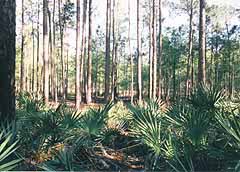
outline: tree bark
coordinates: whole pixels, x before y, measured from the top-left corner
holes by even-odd
[[[53,85],[54,75],[53,66],[54,68],[53,60],[54,56],[53,58],[53,48],[52,33],[51,15],[51,13],[48,7],[48,20],[49,24],[48,22],[49,26],[49,45],[48,43],[49,47],[49,56],[50,66],[49,64],[50,70],[49,69],[50,73],[50,85],[51,91],[50,89],[51,97],[53,100],[54,98],[54,93],[53,89],[54,91]]]
[[[129,22],[128,31],[129,47],[130,64],[131,78],[131,85],[130,88],[131,86],[130,94],[131,98],[131,102],[133,105],[134,91],[134,78],[133,63],[133,59],[131,47],[131,0],[128,0],[128,12]]]
[[[89,9],[88,11],[89,15],[89,26],[88,30],[89,28],[88,37],[88,59],[87,64],[88,62],[87,75],[87,87],[86,100],[87,104],[90,104],[92,101],[92,0],[89,0],[89,7],[88,5]]]
[[[20,89],[21,91],[25,91],[26,89],[26,75],[25,70],[26,66],[25,61],[25,18],[24,20],[25,12],[25,5],[24,7],[25,2],[26,1],[22,0],[22,26],[21,30],[22,28],[22,33],[21,48],[21,69],[20,84]]]
[[[49,101],[49,65],[48,48],[48,25],[47,27],[48,19],[48,0],[43,0],[43,51],[44,69],[44,99],[45,103],[48,103]]]
[[[81,93],[85,92],[84,91],[84,86],[85,88],[84,83],[85,73],[84,68],[85,64],[86,48],[86,33],[85,35],[86,29],[86,19],[87,15],[86,17],[87,9],[87,0],[84,0],[83,7],[83,12],[82,16],[83,14],[82,30],[82,37],[81,54],[81,61],[80,76],[80,80],[81,86],[80,84]],[[80,96],[81,98],[80,103],[82,100],[82,95]]]
[[[138,77],[137,75],[138,81],[137,79],[138,91],[138,99],[140,103],[142,100],[142,58],[140,48],[141,39],[140,36],[140,4],[139,0],[137,0],[137,55],[138,65],[137,69],[138,69],[137,73]]]
[[[15,39],[16,33],[15,34],[16,28],[16,17],[15,12],[16,8],[16,4],[15,0],[1,0],[0,3],[0,39],[0,95],[0,120],[1,122],[14,120],[15,118],[15,64],[16,50],[15,43],[16,43]]]
[[[37,69],[36,74],[37,72],[36,77],[37,83],[36,87],[37,93],[37,98],[39,98],[40,94],[40,82],[39,84],[40,80],[39,78],[40,74],[39,72],[40,70],[39,66],[40,64],[40,58],[39,60],[40,56],[40,3],[38,0],[38,5],[37,20],[37,62],[36,66],[37,64],[36,68],[37,67],[36,71]]]
[[[75,85],[76,99],[76,105],[75,105],[78,110],[80,107],[81,99],[80,82],[80,67],[81,63],[80,56],[80,44],[79,46],[80,40],[80,8],[81,10],[80,5],[80,0],[77,0],[77,14],[76,23],[77,21],[76,26],[77,24],[76,33],[76,79],[75,77],[76,81]]]
[[[153,56],[152,51],[153,51],[152,46],[152,20],[153,17],[151,16],[153,16],[152,11],[152,5],[151,0],[149,0],[149,6],[150,10],[149,19],[149,99],[152,99],[153,81],[153,58],[152,54]]]
[[[157,81],[157,65],[156,48],[156,19],[155,17],[156,13],[155,0],[152,1],[153,8],[152,11],[153,9],[152,22],[152,47],[153,51],[152,55],[153,59],[153,84],[152,97],[155,101],[156,97]]]
[[[206,15],[205,8],[206,4],[205,0],[200,0],[200,9],[199,26],[199,54],[198,71],[198,83],[201,84],[201,83],[204,84],[206,83],[206,72],[205,61],[206,57],[205,56],[206,38],[206,33],[205,29],[206,25]]]
[[[34,94],[35,92],[35,33],[34,28],[33,13],[32,15],[32,86],[31,88],[33,89],[31,89]]]
[[[105,56],[105,88],[104,97],[105,101],[108,101],[109,99],[109,91],[110,75],[110,30],[111,24],[110,26],[110,22],[109,18],[110,19],[111,12],[110,8],[111,10],[111,0],[107,0],[106,18],[106,39]]]
[[[63,55],[64,47],[64,28],[63,24],[62,15],[61,17],[62,12],[61,8],[62,0],[58,0],[58,7],[59,26],[60,42],[60,53],[61,69],[61,85],[62,99],[64,100],[66,99],[65,90],[65,70],[64,65],[65,67],[64,60],[64,56],[63,58],[64,54]]]
[[[187,69],[187,74],[185,84],[185,97],[189,95],[190,91],[189,93],[191,87],[190,82],[190,71],[191,67],[192,51],[193,45],[192,41],[193,33],[192,29],[193,13],[193,0],[191,0],[190,3],[190,9],[189,20],[190,18],[189,23],[189,35],[188,50],[188,54]]]
[[[69,48],[67,45],[66,55],[66,59],[64,63],[65,63],[65,67],[64,65],[65,69],[65,73],[64,71],[65,74],[64,87],[64,93],[67,100],[68,94],[68,80],[69,66]]]
[[[55,20],[56,4],[56,0],[54,0],[53,3],[53,13],[52,17],[53,33],[53,51],[52,66],[53,64],[52,69],[52,78],[53,76],[52,80],[53,78],[52,84],[53,84],[52,88],[54,93],[54,100],[56,104],[58,100],[57,82],[57,64],[56,47],[56,27]]]
[[[228,65],[228,72],[229,70],[228,79],[228,86],[229,96],[231,99],[233,91],[232,88],[232,75],[233,71],[232,66],[231,55],[232,57],[231,48],[231,42],[230,37],[229,28],[228,24],[226,24],[227,38],[227,49]]]
[[[117,86],[115,80],[116,82],[116,72],[114,71],[118,70],[116,68],[116,56],[115,52],[117,51],[115,51],[116,45],[115,28],[115,1],[113,1],[112,17],[112,39],[113,41],[112,46],[113,44],[112,49],[112,92],[111,90],[112,94],[112,97],[111,98],[113,102],[116,98],[115,99],[116,92],[115,94],[116,88]]]
[[[159,0],[159,47],[158,52],[159,60],[158,75],[158,98],[161,99],[162,91],[161,93],[162,87],[162,36],[163,38],[162,31],[162,0]]]

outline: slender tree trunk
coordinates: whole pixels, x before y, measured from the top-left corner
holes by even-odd
[[[229,73],[228,74],[228,86],[229,96],[231,99],[232,95],[232,71],[231,56],[231,48],[230,50],[231,46],[230,35],[229,31],[228,24],[226,24],[227,36],[227,49],[228,65],[228,69]]]
[[[191,0],[190,5],[190,12],[189,19],[190,17],[189,26],[189,35],[188,50],[188,55],[187,70],[187,74],[185,84],[186,84],[185,87],[185,97],[189,95],[190,87],[191,87],[190,84],[190,71],[191,67],[192,51],[193,46],[192,41],[193,33],[192,28],[193,12],[193,0]]]
[[[21,48],[21,69],[20,84],[20,89],[21,91],[25,91],[26,89],[26,82],[25,79],[26,81],[25,67],[26,69],[25,65],[26,67],[25,60],[25,22],[24,18],[25,14],[25,2],[26,1],[22,0],[22,33]]]
[[[37,98],[39,98],[40,94],[40,85],[39,81],[40,82],[39,78],[40,74],[39,72],[40,68],[39,69],[40,61],[39,63],[40,59],[39,60],[40,56],[40,3],[38,0],[38,5],[37,20],[37,63],[36,65],[37,69],[36,74],[37,84],[36,88],[37,92]]]
[[[149,99],[152,99],[153,87],[153,61],[152,50],[153,52],[152,44],[153,46],[152,41],[152,21],[153,17],[152,10],[152,5],[151,0],[149,0],[149,6],[150,10],[149,19]]]
[[[138,99],[140,103],[142,100],[142,58],[140,48],[141,39],[140,36],[140,4],[139,0],[137,0],[137,54],[138,64],[138,68],[137,66],[138,70],[137,72],[138,78],[137,76],[138,80],[137,82],[138,88]]]
[[[206,25],[206,17],[205,8],[206,4],[205,0],[200,0],[200,9],[199,26],[199,54],[198,71],[198,83],[201,84],[199,83],[205,84],[206,82],[206,75],[205,58],[206,60],[205,55],[206,39],[206,33],[205,29]]]
[[[69,49],[68,51],[69,47],[67,46],[66,54],[65,67],[65,76],[64,87],[65,85],[64,89],[64,93],[66,97],[67,100],[68,94],[68,80],[69,66]]]
[[[81,98],[80,81],[80,68],[81,64],[80,55],[80,44],[79,46],[80,40],[80,8],[81,10],[80,5],[80,0],[77,0],[77,14],[76,23],[77,21],[76,26],[77,24],[76,33],[76,81],[75,86],[76,98],[76,108],[78,109],[80,108]]]
[[[95,67],[96,75],[95,73],[96,76],[94,85],[95,91],[95,102],[97,100],[98,92],[99,91],[98,88],[98,71],[99,69],[98,70],[99,66],[98,60],[99,62],[98,53],[98,47],[96,47],[96,63]]]
[[[86,29],[86,19],[87,15],[86,17],[87,9],[87,0],[84,0],[83,9],[83,14],[82,31],[82,37],[81,54],[81,60],[80,77],[80,81],[81,85],[80,86],[82,94],[84,91],[84,86],[85,88],[84,83],[85,73],[84,68],[85,64],[86,48],[86,33],[85,35]],[[80,103],[82,100],[82,96],[81,94],[81,98]]]
[[[172,97],[174,101],[176,97],[176,61],[177,55],[174,51],[173,56],[173,61],[172,72],[173,78],[172,76],[173,80],[173,94]]]
[[[235,95],[234,92],[235,94],[235,60],[236,52],[235,50],[232,56],[232,65],[231,80],[231,89],[232,97],[236,96]]]
[[[66,99],[65,90],[65,77],[64,72],[65,74],[65,70],[64,65],[65,67],[64,60],[64,56],[63,58],[64,54],[63,55],[64,47],[64,27],[61,14],[62,14],[61,6],[62,2],[62,0],[58,0],[58,4],[59,18],[59,25],[60,41],[60,52],[61,68],[61,80],[62,78],[61,83],[62,81],[61,85],[61,89],[63,101],[64,100]]]
[[[48,103],[49,101],[49,65],[48,48],[48,38],[47,40],[48,34],[48,25],[47,27],[48,19],[48,0],[43,0],[43,51],[44,69],[44,99],[45,103]]]
[[[53,3],[53,13],[52,17],[53,33],[53,49],[52,66],[52,83],[53,81],[52,86],[53,84],[52,89],[52,90],[54,93],[53,92],[54,98],[55,103],[57,103],[58,99],[57,82],[57,67],[56,50],[56,27],[55,20],[56,4],[56,0],[54,0]]]
[[[191,88],[194,88],[194,52],[192,52],[191,65]],[[192,40],[193,38],[193,33],[192,35]]]
[[[110,23],[109,21],[111,13],[111,0],[107,0],[106,18],[106,45],[105,49],[106,47],[105,54],[105,88],[104,97],[105,101],[108,101],[109,97],[109,92],[110,70]]]
[[[53,48],[52,33],[51,15],[51,13],[49,9],[48,10],[49,27],[49,59],[50,63],[49,67],[51,67],[49,71],[50,71],[50,77],[51,81],[50,84],[51,92],[50,90],[51,96],[51,98],[54,99],[54,82],[53,84],[54,79],[54,75],[53,66],[54,68],[53,60],[54,62],[53,57],[54,59],[53,54]]]
[[[32,70],[31,65],[29,62],[26,67],[26,83],[27,89],[26,90],[27,92],[31,92],[31,72]],[[29,53],[25,56],[27,57],[31,57],[31,53],[30,52],[32,51],[28,52]],[[30,49],[31,51],[31,49],[28,45],[27,49]]]
[[[156,12],[155,14],[156,9],[155,5],[155,0],[152,1],[153,7],[152,23],[152,41],[153,55],[152,53],[153,59],[153,88],[152,97],[155,101],[156,97],[157,81],[157,64],[156,49],[156,17],[155,19]]]
[[[133,59],[131,47],[131,0],[128,0],[128,12],[129,22],[128,31],[129,47],[130,64],[131,78],[131,85],[130,88],[131,86],[130,94],[131,98],[131,102],[133,105],[134,91],[134,78],[133,63]]]
[[[88,66],[87,73],[87,87],[86,100],[87,104],[91,103],[92,101],[92,0],[89,0],[89,7],[88,5],[89,9],[88,11],[89,15],[89,24],[88,41],[88,62],[87,60],[88,65],[87,68]]]
[[[16,53],[15,40],[16,22],[15,24],[16,17],[15,13],[16,9],[16,1],[14,0],[1,0],[0,3],[0,25],[1,23],[0,32],[0,87],[0,120],[1,122],[14,120],[15,118],[15,61]]]
[[[215,71],[215,83],[218,84],[219,82],[219,70],[218,69],[219,67],[218,56],[219,58],[218,53],[218,47],[219,49],[218,41],[218,37],[216,37],[215,44],[215,52],[214,57]]]
[[[117,69],[118,63],[118,43],[115,44],[115,48],[114,52],[115,50],[115,55],[114,64],[115,68],[114,66],[115,70],[113,71],[114,73],[114,79],[113,84],[114,82],[113,88],[114,92],[113,90],[114,96],[113,94],[114,99],[112,100],[116,101],[118,91],[119,91],[117,83],[118,73],[118,67]]]
[[[159,47],[158,52],[159,50],[158,54],[159,58],[158,76],[158,98],[161,99],[162,91],[161,93],[162,87],[162,36],[163,38],[162,31],[162,0],[159,0]]]
[[[213,82],[214,80],[213,74],[214,66],[214,62],[213,64],[214,58],[214,51],[213,42],[213,38],[211,38],[211,53],[210,66],[211,64],[210,68],[209,79],[210,77],[211,87],[213,84],[212,80]],[[213,36],[213,33],[212,34]]]
[[[116,68],[116,59],[115,55],[116,56],[115,52],[116,44],[115,29],[115,1],[113,1],[112,17],[112,37],[113,41],[112,46],[113,44],[112,49],[112,92],[111,90],[112,94],[112,101],[116,100],[115,99],[115,92],[117,85],[116,87],[115,79],[116,75],[115,77],[116,72],[114,71],[118,70]]]
[[[87,44],[87,40],[88,42],[87,37],[86,35],[84,40],[85,44],[84,42],[85,45],[84,52],[83,58],[84,56],[83,63],[83,91],[85,98],[85,102],[86,102],[87,86],[87,58],[86,60],[87,54],[88,52],[86,51],[88,51]],[[87,27],[85,27],[85,32],[87,32]],[[87,7],[85,8],[87,9]],[[86,11],[87,14],[87,10]]]
[[[34,24],[32,19],[32,91],[34,94],[35,90],[35,69],[34,71],[35,67],[35,39]]]

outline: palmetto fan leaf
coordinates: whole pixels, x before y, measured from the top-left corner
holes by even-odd
[[[99,108],[98,110],[92,109],[91,109],[88,111],[81,117],[80,122],[79,124],[81,129],[82,129],[87,133],[90,135],[94,135],[94,136],[98,135],[102,128],[106,125],[107,121],[108,115],[109,110],[112,108],[113,104],[114,103],[109,103],[103,108]]]
[[[200,85],[198,85],[198,86],[195,90],[191,95],[189,99],[188,99],[191,105],[195,108],[199,109],[203,109],[206,111],[210,110],[214,110],[216,107],[217,103],[219,103],[224,97],[223,91],[221,89],[213,87],[209,88],[206,86],[202,84]]]
[[[154,155],[158,156],[160,155],[163,142],[162,127],[159,113],[157,113],[153,110],[159,110],[154,108],[149,108],[152,106],[148,106],[140,108],[137,105],[136,107],[130,106],[130,109],[132,113],[133,121],[133,127],[132,131],[134,135],[136,135],[139,140],[143,142],[143,144],[147,145],[154,154]]]
[[[26,110],[28,112],[37,112],[44,108],[45,106],[43,99],[41,97],[40,99],[35,96],[34,94],[27,92],[22,92],[18,95],[17,100],[17,104],[19,107],[20,108]]]
[[[174,129],[176,134],[177,134],[181,137],[183,137],[189,139],[193,145],[200,145],[204,138],[205,139],[207,135],[208,129],[210,126],[213,116],[208,113],[209,112],[200,111],[191,107],[187,106],[181,106],[175,105],[177,106],[172,107],[166,115],[165,117],[168,125],[173,127]]]
[[[39,167],[44,170],[49,171],[76,171],[81,170],[81,166],[77,164],[74,160],[74,155],[72,151],[70,150],[63,150],[59,152],[53,160],[46,162],[45,163],[40,165]]]
[[[216,116],[218,121],[220,124],[225,130],[236,142],[239,148],[240,146],[240,117],[233,112],[231,114],[227,113],[223,113],[225,112],[221,113],[220,113]]]
[[[18,147],[17,146],[18,141],[11,143],[12,134],[8,133],[6,134],[3,132],[1,132],[0,135],[0,171],[7,171],[11,170],[16,167],[19,162],[21,161],[20,159],[14,160],[9,160],[9,157],[16,151]]]

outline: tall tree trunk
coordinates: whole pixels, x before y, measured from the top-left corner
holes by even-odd
[[[54,74],[53,67],[54,67],[53,60],[54,56],[53,58],[53,47],[52,34],[52,30],[51,17],[51,13],[49,9],[48,10],[49,29],[49,56],[50,66],[49,64],[50,70],[49,69],[50,73],[50,80],[51,80],[50,84],[50,88],[51,98],[54,99],[54,93],[53,89],[54,91],[53,84],[54,76],[53,72]]]
[[[48,24],[48,0],[43,0],[43,51],[44,69],[44,99],[45,103],[48,103],[49,101],[49,65],[48,48]]]
[[[218,37],[216,37],[215,44],[215,52],[214,57],[215,71],[215,83],[219,84],[220,83],[219,80],[219,57],[218,50],[219,46],[218,41]]]
[[[152,42],[152,20],[153,16],[152,11],[152,5],[151,0],[149,0],[149,6],[150,10],[149,19],[149,99],[152,99],[152,95],[153,91],[152,93],[153,87],[152,89],[153,85],[152,85],[153,83],[153,58],[152,54],[153,56],[152,51],[153,51],[152,46],[153,45]]]
[[[189,26],[189,35],[188,50],[188,54],[187,69],[187,74],[185,84],[186,84],[185,87],[185,97],[189,95],[190,87],[191,89],[190,82],[190,71],[191,67],[192,51],[193,45],[192,41],[193,33],[192,28],[193,12],[193,0],[191,0],[190,3],[190,12],[189,19],[190,17]]]
[[[16,49],[15,44],[16,18],[15,12],[16,10],[16,1],[14,0],[1,0],[0,3],[0,21],[1,25],[0,30],[0,82],[0,121],[3,122],[4,120],[9,121],[14,120],[15,116],[15,63]]]
[[[105,88],[104,97],[105,101],[108,101],[109,97],[109,92],[110,70],[110,26],[112,25],[110,25],[111,5],[111,0],[107,0],[106,17],[106,45],[105,50],[106,48],[105,53]]]
[[[156,17],[155,19],[156,12],[155,14],[156,9],[155,4],[155,0],[152,1],[153,7],[152,24],[152,46],[153,52],[152,50],[153,54],[152,53],[153,61],[153,88],[152,97],[155,101],[156,97],[157,81],[157,65],[156,48]]]
[[[206,38],[206,33],[205,29],[206,25],[206,15],[205,8],[206,4],[205,0],[200,0],[200,9],[199,26],[199,53],[198,70],[198,83],[201,84],[199,83],[205,84],[206,82],[206,75],[205,58],[206,60],[205,56]]]
[[[76,33],[76,79],[75,77],[76,81],[75,85],[76,99],[76,108],[78,109],[80,108],[81,98],[80,81],[80,67],[81,63],[80,56],[80,44],[79,46],[80,40],[80,8],[81,10],[80,5],[80,0],[77,0],[77,14],[76,23],[77,21],[76,26],[77,24]]]
[[[86,48],[86,26],[87,4],[87,0],[84,0],[83,7],[83,14],[82,31],[82,37],[81,54],[81,61],[80,76],[80,80],[81,86],[80,86],[82,94],[84,91],[85,87],[84,80],[85,76],[85,72],[84,68],[85,64]],[[79,101],[82,101],[82,97],[81,95],[81,100]]]
[[[98,70],[99,66],[99,62],[97,61],[99,61],[98,54],[98,47],[96,47],[96,58],[95,71],[96,71],[95,76],[96,76],[94,85],[95,91],[94,89],[95,93],[95,102],[97,100],[98,92],[99,92],[98,85],[98,72],[99,68]]]
[[[231,54],[231,42],[230,37],[229,28],[228,24],[226,24],[227,38],[227,49],[228,65],[228,72],[229,70],[228,77],[228,86],[229,96],[231,99],[232,95],[232,76],[233,70],[232,72],[231,56],[232,52]]]
[[[235,91],[235,60],[236,52],[235,50],[232,56],[232,62],[231,60],[232,64],[231,79],[231,94],[232,92],[231,97],[233,97],[234,99],[235,93],[234,95]]]
[[[140,48],[141,39],[140,36],[140,4],[139,0],[137,0],[137,53],[138,65],[137,70],[138,68],[137,74],[137,78],[138,78],[137,82],[138,88],[138,99],[140,103],[142,100],[142,58]]]
[[[38,5],[37,20],[37,62],[36,66],[37,68],[36,75],[37,79],[36,77],[37,81],[36,81],[37,83],[36,88],[37,94],[37,98],[39,98],[40,94],[40,72],[39,74],[40,68],[40,58],[39,60],[40,56],[40,3],[38,0]]]
[[[133,58],[131,48],[131,0],[128,0],[128,12],[129,22],[128,31],[129,47],[130,64],[131,76],[131,88],[130,92],[131,98],[131,102],[133,105],[134,91],[134,78],[133,63]]]
[[[89,9],[88,11],[89,15],[89,24],[88,41],[88,59],[87,64],[88,62],[87,68],[88,66],[87,73],[87,87],[86,100],[87,104],[91,103],[92,101],[92,0],[89,0],[89,7],[88,5]]]
[[[192,52],[191,65],[191,88],[194,88],[194,52]],[[192,40],[193,38],[193,33],[192,35]]]
[[[26,1],[22,0],[22,26],[21,30],[22,28],[22,33],[21,48],[21,69],[20,84],[20,89],[21,91],[25,91],[26,89],[26,75],[25,71],[26,66],[25,61],[25,22],[24,18],[25,14],[25,2]]]
[[[159,0],[159,45],[158,54],[159,58],[158,77],[158,98],[161,99],[162,91],[161,93],[162,87],[162,48],[163,50],[162,45],[162,36],[163,38],[162,31],[162,0]]]
[[[173,93],[172,97],[174,101],[176,97],[176,90],[177,92],[176,87],[176,63],[177,59],[175,58],[177,58],[177,54],[174,52],[173,53],[173,60],[172,73],[173,85],[172,89],[173,87]],[[174,51],[176,50],[172,50]]]
[[[52,85],[52,90],[54,93],[53,92],[54,98],[55,103],[57,103],[58,99],[57,82],[57,66],[56,49],[56,27],[55,20],[56,4],[56,0],[54,0],[53,3],[53,13],[52,17],[53,33],[53,49],[52,66],[52,76],[53,74],[52,79],[53,79],[52,82],[53,82],[52,84],[53,86]]]
[[[61,68],[61,87],[62,97],[64,101],[66,99],[65,90],[65,77],[64,72],[65,74],[65,70],[64,65],[65,67],[64,60],[64,56],[63,58],[64,54],[63,55],[64,47],[64,27],[61,14],[62,14],[61,6],[62,4],[62,0],[58,0],[58,5],[59,21],[59,25],[60,41],[60,52]]]
[[[25,79],[26,85],[26,91],[28,92],[32,91],[30,90],[31,88],[31,67],[30,63],[27,63],[26,66],[26,81]],[[30,53],[28,52],[29,53],[25,56],[27,57],[31,57]],[[28,50],[28,47],[27,48]]]
[[[68,95],[68,80],[69,66],[69,49],[68,51],[69,47],[67,46],[66,54],[65,67],[65,76],[64,87],[65,85],[64,89],[64,93],[67,99]]]
[[[113,44],[112,49],[112,94],[111,98],[113,102],[115,100],[115,96],[116,92],[115,94],[116,88],[117,86],[115,80],[116,82],[116,74],[115,76],[116,72],[114,71],[118,70],[116,68],[116,56],[115,52],[116,44],[115,27],[115,1],[113,1],[112,17],[112,37],[113,41],[112,46]]]
[[[114,91],[113,92],[114,96],[113,94],[114,99],[112,99],[116,101],[118,91],[119,91],[117,83],[118,73],[118,67],[117,69],[118,63],[118,43],[115,43],[115,47],[114,49],[115,53],[114,64],[115,68],[114,66],[115,70],[113,71],[114,73],[114,79],[113,84],[114,82],[113,89]]]
[[[32,92],[35,93],[35,38],[34,23],[32,18],[32,85],[31,89],[32,87]],[[32,16],[33,18],[33,15]]]
[[[210,57],[211,55],[210,64],[210,70],[209,68],[210,72],[209,75],[210,81],[212,83],[210,83],[212,87],[213,83],[212,81],[214,81],[213,73],[214,67],[214,62],[213,64],[214,56],[214,49],[213,38],[211,38],[211,53]],[[213,32],[210,34],[213,35]]]

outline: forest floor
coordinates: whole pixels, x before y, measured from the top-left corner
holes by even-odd
[[[102,150],[98,152],[95,153],[95,157],[90,157],[96,160],[94,161],[99,161],[99,167],[97,168],[112,169],[119,169],[129,171],[142,171],[144,168],[144,155],[140,156],[130,152],[129,154],[128,150],[129,148],[138,147],[138,145],[131,145],[131,144],[126,148],[117,147],[113,148],[108,148],[108,150]],[[91,108],[97,109],[98,108],[105,104],[105,102],[103,98],[98,98],[93,100],[94,103],[88,104],[81,104],[79,111],[83,112]],[[74,97],[69,97],[65,102],[66,105],[71,108],[75,108],[75,104]],[[49,102],[51,108],[55,109],[61,104],[62,104],[60,100],[59,102],[50,101],[50,104]],[[130,97],[119,97],[117,101],[121,101],[125,103],[129,103],[130,101]],[[128,134],[126,131],[125,135],[127,136]],[[98,163],[96,163],[96,166],[98,166]]]
[[[103,105],[106,104],[106,103],[103,97],[98,97],[93,99],[93,103],[89,104],[83,103],[80,105],[80,109],[78,110],[82,111],[90,108],[98,108]],[[69,96],[64,102],[67,106],[71,108],[75,108],[75,101],[73,96]],[[62,101],[58,101],[57,103],[52,100],[50,100],[49,104],[51,108],[57,108],[61,103],[62,105]],[[124,97],[118,97],[116,101],[121,101],[125,103],[129,103],[130,101],[130,97],[126,96]]]

